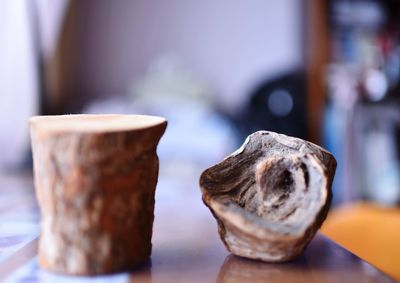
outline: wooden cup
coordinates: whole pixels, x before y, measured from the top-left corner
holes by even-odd
[[[81,275],[103,274],[129,270],[136,265],[148,260],[151,253],[151,240],[154,215],[154,198],[158,175],[159,162],[156,150],[158,143],[166,128],[167,123],[164,118],[152,116],[132,115],[62,115],[60,116],[37,116],[30,119],[31,138],[34,166],[35,188],[41,212],[41,234],[39,244],[39,262],[41,267],[47,270],[59,273]]]

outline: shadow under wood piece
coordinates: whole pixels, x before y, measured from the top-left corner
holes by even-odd
[[[300,139],[266,131],[259,131],[249,136],[241,147],[220,163],[209,168],[202,173],[200,180],[203,202],[208,206],[218,223],[220,237],[229,251],[239,256],[271,262],[281,262],[291,260],[300,255],[314,236],[326,217],[331,202],[331,187],[336,167],[336,160],[329,152],[314,144]]]

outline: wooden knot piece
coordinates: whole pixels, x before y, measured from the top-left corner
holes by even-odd
[[[267,131],[259,131],[249,136],[241,148],[226,158],[220,163],[204,171],[200,179],[200,185],[203,195],[203,200],[217,220],[221,238],[229,251],[240,256],[272,262],[288,261],[300,255],[317,231],[326,217],[331,202],[331,187],[336,167],[336,160],[331,154],[319,146],[303,140]]]

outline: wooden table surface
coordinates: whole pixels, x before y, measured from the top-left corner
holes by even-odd
[[[36,256],[37,248],[39,214],[34,195],[32,179],[29,175],[0,177],[0,278],[8,282],[187,282],[191,283],[200,282],[349,282],[396,282],[378,270],[320,234],[316,236],[304,254],[295,261],[283,264],[271,264],[239,258],[228,253],[219,238],[217,232],[217,225],[208,210],[201,202],[199,189],[197,187],[197,180],[192,180],[190,176],[179,179],[168,178],[161,172],[157,191],[155,217],[153,236],[153,249],[151,261],[131,272],[93,278],[64,276],[52,274],[39,269]]]

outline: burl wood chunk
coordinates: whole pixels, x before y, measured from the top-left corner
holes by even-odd
[[[319,146],[303,140],[267,131],[259,131],[249,136],[241,148],[226,158],[220,163],[204,171],[201,176],[200,183],[204,203],[208,206],[218,223],[220,237],[229,251],[239,256],[271,262],[281,262],[290,260],[301,254],[313,237],[326,217],[331,202],[331,187],[336,167],[336,160],[331,154]]]
[[[101,274],[127,270],[149,259],[151,252],[151,244],[155,190],[157,182],[159,165],[156,149],[158,143],[166,128],[166,120],[160,117],[131,115],[66,115],[34,117],[30,119],[36,193],[41,211],[41,234],[39,244],[39,263],[42,268],[59,273],[82,275]]]

